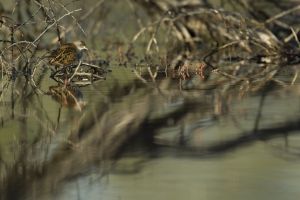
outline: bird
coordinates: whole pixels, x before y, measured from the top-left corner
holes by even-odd
[[[53,99],[65,106],[81,110],[85,104],[83,100],[83,95],[81,91],[76,87],[70,86],[60,86],[54,85],[56,86],[51,86],[49,87],[49,91],[45,94],[52,96]]]
[[[42,59],[47,58],[51,59],[49,61],[49,65],[62,66],[62,67],[67,66],[72,64],[76,61],[78,61],[82,58],[83,54],[83,51],[81,50],[88,50],[88,49],[83,41],[79,40],[76,41],[72,43],[69,43],[65,44],[56,49],[49,52],[48,51],[49,55],[46,55],[42,56]]]

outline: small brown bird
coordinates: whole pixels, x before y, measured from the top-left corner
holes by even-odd
[[[63,45],[57,49],[50,51],[48,57],[47,55],[42,57],[42,59],[45,58],[50,58],[49,64],[51,65],[60,66],[66,66],[71,64],[75,62],[75,61],[79,61],[82,57],[83,55],[83,51],[81,50],[88,50],[85,43],[82,41],[79,40],[72,43],[68,43],[64,45]]]

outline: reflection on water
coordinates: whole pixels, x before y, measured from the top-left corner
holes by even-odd
[[[16,99],[14,108],[9,104],[11,96],[5,96],[1,109],[10,111],[1,114],[3,121],[1,131],[2,167],[5,185],[10,187],[4,190],[10,198],[35,197],[39,199],[66,199],[83,198],[94,199],[100,197],[106,199],[220,199],[246,199],[261,198],[265,199],[284,198],[288,193],[296,197],[300,196],[297,190],[299,145],[298,126],[299,101],[298,82],[289,88],[274,86],[266,96],[243,94],[235,95],[237,88],[233,87],[224,94],[219,89],[219,74],[212,73],[212,78],[207,82],[196,74],[184,80],[181,74],[169,77],[165,72],[150,72],[148,67],[139,71],[135,68],[118,67],[111,73],[106,75],[107,81],[80,88],[68,86],[52,86],[53,82],[49,78],[39,90],[50,90],[42,95],[31,95],[27,91],[16,93],[28,98]],[[17,144],[12,143],[8,136],[7,132],[14,132]],[[8,120],[12,112],[17,120]],[[279,74],[278,78],[288,78],[284,75]],[[22,111],[25,104],[28,111]],[[215,86],[211,81],[216,77]],[[13,167],[8,167],[11,162]],[[83,95],[85,102],[83,106]]]
[[[67,26],[69,21],[61,21],[59,15],[74,20],[76,12],[70,8],[78,3],[63,4],[56,1],[26,1],[26,13],[21,5],[24,1],[17,1],[15,5],[17,18],[28,17],[26,22],[20,21],[16,23],[8,18],[1,19],[1,25],[7,29],[0,29],[6,38],[2,38],[0,64],[1,69],[0,114],[0,199],[193,199],[267,199],[300,198],[298,169],[300,152],[299,143],[300,120],[299,115],[299,82],[298,75],[299,53],[279,48],[299,46],[296,42],[290,44],[287,40],[296,39],[297,31],[285,25],[286,46],[277,40],[270,27],[264,27],[235,13],[207,8],[192,11],[197,5],[187,6],[181,4],[179,9],[169,9],[161,19],[161,13],[156,13],[163,4],[150,0],[145,1],[122,1],[117,6],[115,1],[99,1],[85,5],[86,9],[103,8],[92,11],[83,9],[74,25],[82,31],[90,30],[85,40],[90,48],[80,61],[54,70],[40,59],[44,52],[58,40],[71,40],[71,36],[82,37],[73,26]],[[146,17],[137,20],[140,11],[131,2],[140,3],[141,8],[147,8],[150,2],[158,8],[150,11],[152,25],[146,25]],[[121,10],[114,15],[127,31],[114,35],[120,29],[108,16],[106,25],[102,20],[116,6]],[[98,15],[90,21],[83,19],[93,12]],[[103,31],[107,31],[107,38],[102,38]],[[218,46],[209,44],[217,39]],[[209,34],[213,37],[205,41]],[[268,40],[260,39],[259,34]],[[28,7],[30,3],[38,5]],[[123,2],[131,5],[124,6]]]
[[[84,103],[83,102],[83,95],[79,88],[68,86],[67,87],[61,86],[50,86],[48,91],[47,94],[53,97],[53,99],[65,106],[66,106],[80,110],[82,109]]]
[[[160,158],[152,159],[144,163],[143,167],[138,173],[126,174],[111,173],[100,182],[96,174],[91,174],[83,177],[74,182],[67,185],[59,198],[64,199],[69,198],[73,199],[78,197],[92,199],[99,197],[110,200],[117,199],[138,199],[142,198],[147,200],[156,199],[160,200],[167,199],[174,199],[178,200],[185,199],[250,199],[256,198],[263,199],[283,199],[289,196],[296,198],[300,197],[297,185],[299,180],[298,171],[299,163],[290,162],[274,156],[269,150],[266,144],[262,142],[256,142],[256,143],[224,155],[213,158],[209,158],[211,157],[194,159],[178,157],[176,152],[162,151],[163,155]]]

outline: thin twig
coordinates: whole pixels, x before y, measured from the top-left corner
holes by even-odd
[[[140,76],[137,71],[134,69],[133,68],[133,72],[137,77],[139,79],[144,83],[147,85],[149,85],[149,84],[142,76],[141,78],[141,74]]]
[[[300,48],[300,44],[298,38],[298,37],[295,31],[291,26],[290,28],[294,36],[299,48]]]
[[[283,16],[295,11],[299,9],[300,9],[300,5],[297,6],[292,8],[288,10],[282,12],[272,17],[265,21],[266,24],[271,22],[279,18],[283,17]]]
[[[80,59],[74,73],[72,75],[68,80],[69,83],[73,78],[78,70],[81,64],[81,60]]]
[[[293,86],[298,76],[298,70],[294,65],[293,68],[295,73],[293,78],[291,82],[291,86]]]

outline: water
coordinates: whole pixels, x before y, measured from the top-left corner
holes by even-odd
[[[296,198],[300,195],[297,188],[299,159],[299,132],[296,127],[299,116],[299,80],[292,85],[288,85],[293,76],[291,68],[280,71],[276,79],[282,82],[271,87],[264,97],[263,90],[251,93],[241,87],[242,83],[225,86],[228,80],[219,79],[219,74],[211,73],[208,82],[195,74],[194,68],[190,68],[190,76],[185,80],[176,72],[160,70],[154,79],[156,68],[152,66],[151,71],[146,67],[123,67],[112,61],[108,68],[111,72],[104,74],[106,80],[84,87],[75,87],[80,93],[77,104],[72,104],[65,98],[58,100],[44,94],[57,88],[57,83],[48,77],[48,70],[41,83],[40,91],[33,92],[31,87],[24,88],[24,77],[18,77],[12,91],[10,86],[3,96],[1,107],[1,118],[3,122],[0,133],[1,137],[1,157],[6,166],[19,166],[17,171],[13,168],[2,169],[3,177],[8,176],[7,185],[14,185],[15,196],[42,199],[98,199],[221,199],[284,199],[288,194]],[[15,185],[14,181],[19,181],[25,175],[29,177],[25,185]],[[263,130],[274,130],[267,134]],[[258,135],[252,134],[258,130]],[[3,78],[2,84],[6,83]]]
[[[214,71],[208,66],[201,68],[203,58],[215,47],[209,42],[203,42],[195,54],[186,50],[180,53],[175,50],[180,46],[160,29],[156,36],[161,52],[156,52],[154,44],[150,54],[144,55],[150,35],[144,34],[134,44],[130,56],[126,56],[130,41],[140,28],[130,6],[119,3],[111,7],[107,3],[105,8],[111,8],[111,13],[117,10],[118,14],[113,17],[107,17],[103,24],[92,21],[80,24],[85,29],[92,30],[89,36],[66,34],[67,43],[82,36],[90,51],[84,53],[83,62],[101,65],[108,72],[100,75],[106,78],[98,82],[82,87],[72,83],[73,88],[64,88],[64,84],[59,84],[50,78],[51,70],[44,65],[38,67],[33,79],[27,79],[20,73],[13,82],[1,76],[0,123],[0,195],[2,199],[104,199],[110,200],[155,199],[159,200],[172,199],[300,199],[299,150],[299,92],[298,65],[276,65],[277,60],[272,64],[258,64],[250,59],[256,52],[243,52],[237,45],[214,54],[208,61],[215,67],[219,67],[219,71]],[[41,48],[52,40],[56,32],[45,36],[42,40]],[[144,24],[147,18],[146,14],[141,10],[136,10]],[[35,67],[34,62],[43,52],[38,51],[29,67]],[[230,56],[246,59],[234,61]],[[15,67],[21,71],[21,67],[16,62]],[[120,26],[124,31],[119,32]]]
[[[149,74],[147,69],[139,74],[149,83],[144,84],[139,77],[136,85],[133,81],[137,76],[132,72],[134,68],[114,67],[111,73],[106,74],[106,80],[86,87],[78,88],[82,92],[84,105],[81,110],[62,105],[47,95],[30,95],[30,89],[25,92],[26,98],[17,97],[12,110],[9,94],[5,96],[1,107],[3,123],[1,130],[1,150],[4,163],[15,163],[26,149],[29,167],[32,168],[35,159],[39,164],[45,161],[54,169],[63,170],[62,165],[55,163],[57,158],[61,162],[80,163],[79,171],[71,175],[55,175],[55,171],[44,169],[50,174],[54,173],[47,183],[42,179],[44,192],[37,196],[39,189],[31,189],[26,196],[44,199],[52,198],[61,199],[93,199],[97,198],[110,199],[224,199],[251,199],[255,198],[272,199],[282,199],[288,194],[296,198],[300,195],[297,188],[299,159],[298,132],[292,131],[273,133],[273,135],[254,139],[251,135],[256,125],[259,109],[262,99],[261,95],[240,96],[228,91],[225,101],[218,89],[202,90],[192,85],[186,90],[179,87],[179,79],[163,75],[154,82],[148,78]],[[139,118],[130,120],[126,117],[119,122],[112,118],[125,110],[124,114],[130,118],[137,108],[141,112],[149,106],[148,114],[149,121],[146,130],[142,125],[137,138],[128,143],[119,158],[114,161],[106,158],[102,160],[100,152],[104,143],[94,147],[86,138],[93,136],[89,128],[85,131],[80,129],[84,124],[99,120],[99,133],[103,134],[102,121],[107,123],[108,130],[112,131],[126,123],[141,123]],[[280,87],[270,92],[264,99],[257,130],[279,127],[298,119],[299,111],[298,82],[292,86]],[[104,119],[95,116],[99,109],[100,104],[104,110],[109,110]],[[40,89],[46,91],[54,82],[50,79],[45,79]],[[95,165],[81,163],[85,155],[93,160],[97,157]],[[116,85],[128,85],[127,89],[115,90]],[[21,90],[15,89],[14,95],[22,94]],[[203,80],[194,75],[195,83]],[[52,185],[57,181],[61,182],[59,187]],[[71,169],[76,169],[76,165],[70,164]],[[152,139],[147,142],[148,133]],[[87,144],[93,149],[88,151]],[[31,152],[31,148],[40,150]],[[72,149],[66,151],[64,146]],[[33,176],[34,181],[40,182]],[[4,174],[10,172],[2,170]],[[153,102],[149,103],[149,97]],[[144,116],[136,114],[132,116]]]
[[[177,156],[178,152],[162,150],[160,158],[150,159],[143,163],[138,172],[126,173],[111,172],[102,182],[97,178],[97,174],[91,174],[80,178],[74,183],[70,183],[59,196],[60,199],[73,198],[89,199],[100,198],[111,200],[120,199],[157,199],[161,200],[166,199],[188,199],[192,200],[197,199],[251,199],[255,198],[264,199],[284,199],[290,197],[297,199],[300,195],[297,185],[299,178],[299,161],[289,161],[277,156],[270,150],[269,145],[272,141],[267,143],[263,142],[257,142],[234,150],[221,155],[203,158],[186,158],[186,156]],[[125,162],[126,158],[120,162]]]

